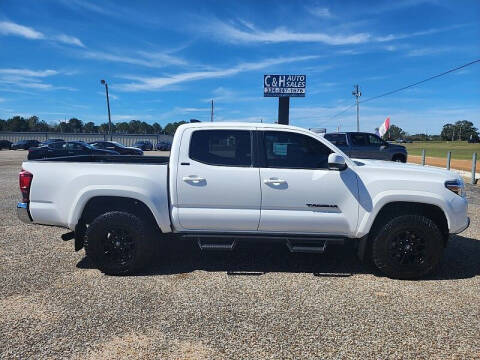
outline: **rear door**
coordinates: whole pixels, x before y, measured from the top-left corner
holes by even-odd
[[[348,133],[351,146],[350,149],[350,157],[355,158],[362,158],[364,159],[369,158],[370,154],[369,149],[370,151],[367,137],[365,133]]]
[[[309,233],[329,235],[348,236],[353,234],[356,228],[358,213],[358,192],[357,177],[354,171],[348,168],[342,171],[328,170],[328,155],[333,151],[317,139],[309,135],[287,131],[264,131],[263,136],[263,163],[260,169],[262,196],[261,215],[259,231],[271,233],[275,232],[286,233]]]
[[[325,134],[324,138],[326,139],[336,146],[349,156],[350,156],[350,148],[347,141],[347,136],[346,134],[338,133],[332,133],[328,134]]]
[[[259,169],[253,167],[253,132],[249,129],[242,130],[232,129],[214,129],[190,128],[183,131],[180,147],[179,158],[177,162],[176,190],[177,194],[176,203],[172,204],[172,212],[174,220],[178,218],[180,229],[187,230],[245,231],[257,231],[259,222],[261,198],[259,180]]]

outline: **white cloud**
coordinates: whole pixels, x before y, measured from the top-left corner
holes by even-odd
[[[58,41],[66,44],[73,45],[81,47],[85,47],[85,46],[81,41],[81,40],[75,37],[63,34],[61,34],[57,36],[54,38]]]
[[[201,99],[205,102],[210,102],[212,99],[215,102],[230,103],[234,103],[250,101],[255,101],[259,99],[259,96],[246,96],[240,93],[224,87],[219,87],[214,89],[210,98]]]
[[[321,43],[329,45],[354,45],[368,43],[383,42],[387,42],[420,36],[424,36],[455,29],[467,25],[458,25],[441,28],[435,28],[404,34],[373,35],[367,32],[360,32],[353,34],[344,34],[340,33],[330,34],[323,32],[301,32],[293,31],[284,27],[278,27],[272,30],[263,30],[259,29],[252,24],[244,21],[239,21],[236,23],[228,23],[215,19],[204,26],[205,31],[210,35],[228,43],[276,43],[293,42],[316,43]]]
[[[178,57],[164,53],[140,51],[134,52],[135,56],[123,55],[111,52],[93,51],[86,51],[80,54],[82,56],[89,59],[93,59],[97,60],[124,63],[149,67],[164,67],[170,65],[187,65],[186,61]]]
[[[119,98],[119,97],[113,94],[109,91],[109,99],[118,100]],[[97,94],[102,95],[100,96],[104,97],[106,96],[105,92],[101,91],[98,91]]]
[[[316,7],[308,7],[307,10],[313,15],[320,18],[329,18],[333,17],[329,9],[328,8]]]
[[[58,72],[54,70],[43,70],[39,71],[35,70],[25,69],[3,68],[4,69],[0,69],[0,74],[12,75],[16,76],[29,77],[45,77],[54,75],[58,74]]]
[[[2,68],[0,71],[0,84],[6,85],[9,87],[14,87],[27,88],[37,90],[60,90],[60,89],[72,91],[77,91],[74,88],[61,86],[54,86],[51,84],[43,82],[42,78],[53,76],[59,74],[58,71],[49,69],[45,70],[17,69],[13,68]]]
[[[239,64],[230,68],[222,69],[215,69],[204,71],[181,73],[163,77],[151,77],[129,76],[122,76],[126,79],[132,80],[135,82],[118,85],[114,88],[125,91],[148,91],[157,90],[168,86],[175,85],[180,83],[199,80],[232,76],[242,72],[258,70],[272,66],[282,64],[316,59],[318,56],[300,56],[298,57],[290,57],[269,59],[258,62],[244,63]]]
[[[11,22],[7,21],[0,21],[0,34],[5,35],[9,35],[22,37],[27,39],[36,40],[48,40],[67,44],[81,47],[85,47],[81,40],[73,36],[63,34],[48,36],[43,33],[36,30],[30,27],[25,26]]]
[[[418,57],[425,56],[434,55],[442,53],[449,52],[454,50],[458,51],[460,49],[456,49],[449,47],[436,47],[434,48],[424,47],[422,48],[414,49],[407,52],[405,56],[412,57]]]
[[[44,34],[33,29],[29,27],[23,26],[12,22],[4,21],[0,21],[0,34],[7,35],[11,35],[23,37],[29,39],[43,39],[45,38]]]
[[[262,31],[252,25],[242,28],[217,20],[211,22],[205,27],[209,33],[225,41],[233,43],[270,43],[293,42],[318,42],[333,45],[357,44],[364,43],[370,40],[371,35],[364,33],[359,33],[351,35],[336,34],[332,35],[320,32],[294,32],[282,27],[277,28],[271,31]]]

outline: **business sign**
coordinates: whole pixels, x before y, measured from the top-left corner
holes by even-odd
[[[306,85],[306,75],[264,75],[264,97],[305,97]]]

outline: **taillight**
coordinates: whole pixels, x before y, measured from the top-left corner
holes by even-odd
[[[22,194],[23,202],[29,202],[29,196],[31,184],[33,178],[33,174],[25,170],[22,170],[19,174],[19,182],[20,190]]]

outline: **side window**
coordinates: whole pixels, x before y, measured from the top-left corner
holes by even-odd
[[[337,146],[346,146],[347,144],[346,139],[346,135],[344,134],[326,134],[324,137],[328,140],[333,144]]]
[[[376,146],[380,146],[384,144],[384,141],[378,137],[372,134],[369,134],[368,136],[369,144],[372,145]]]
[[[323,169],[328,168],[328,156],[332,151],[326,146],[319,141],[309,136],[301,134],[289,132],[271,131],[264,132],[264,148],[266,160],[266,166],[274,168],[287,168],[310,169]]]
[[[367,140],[365,136],[365,134],[357,133],[349,135],[351,136],[352,145],[357,146],[366,146],[367,144]]]
[[[206,164],[224,166],[251,166],[252,162],[251,135],[251,131],[241,130],[198,130],[193,132],[190,143],[189,156],[192,159]]]

